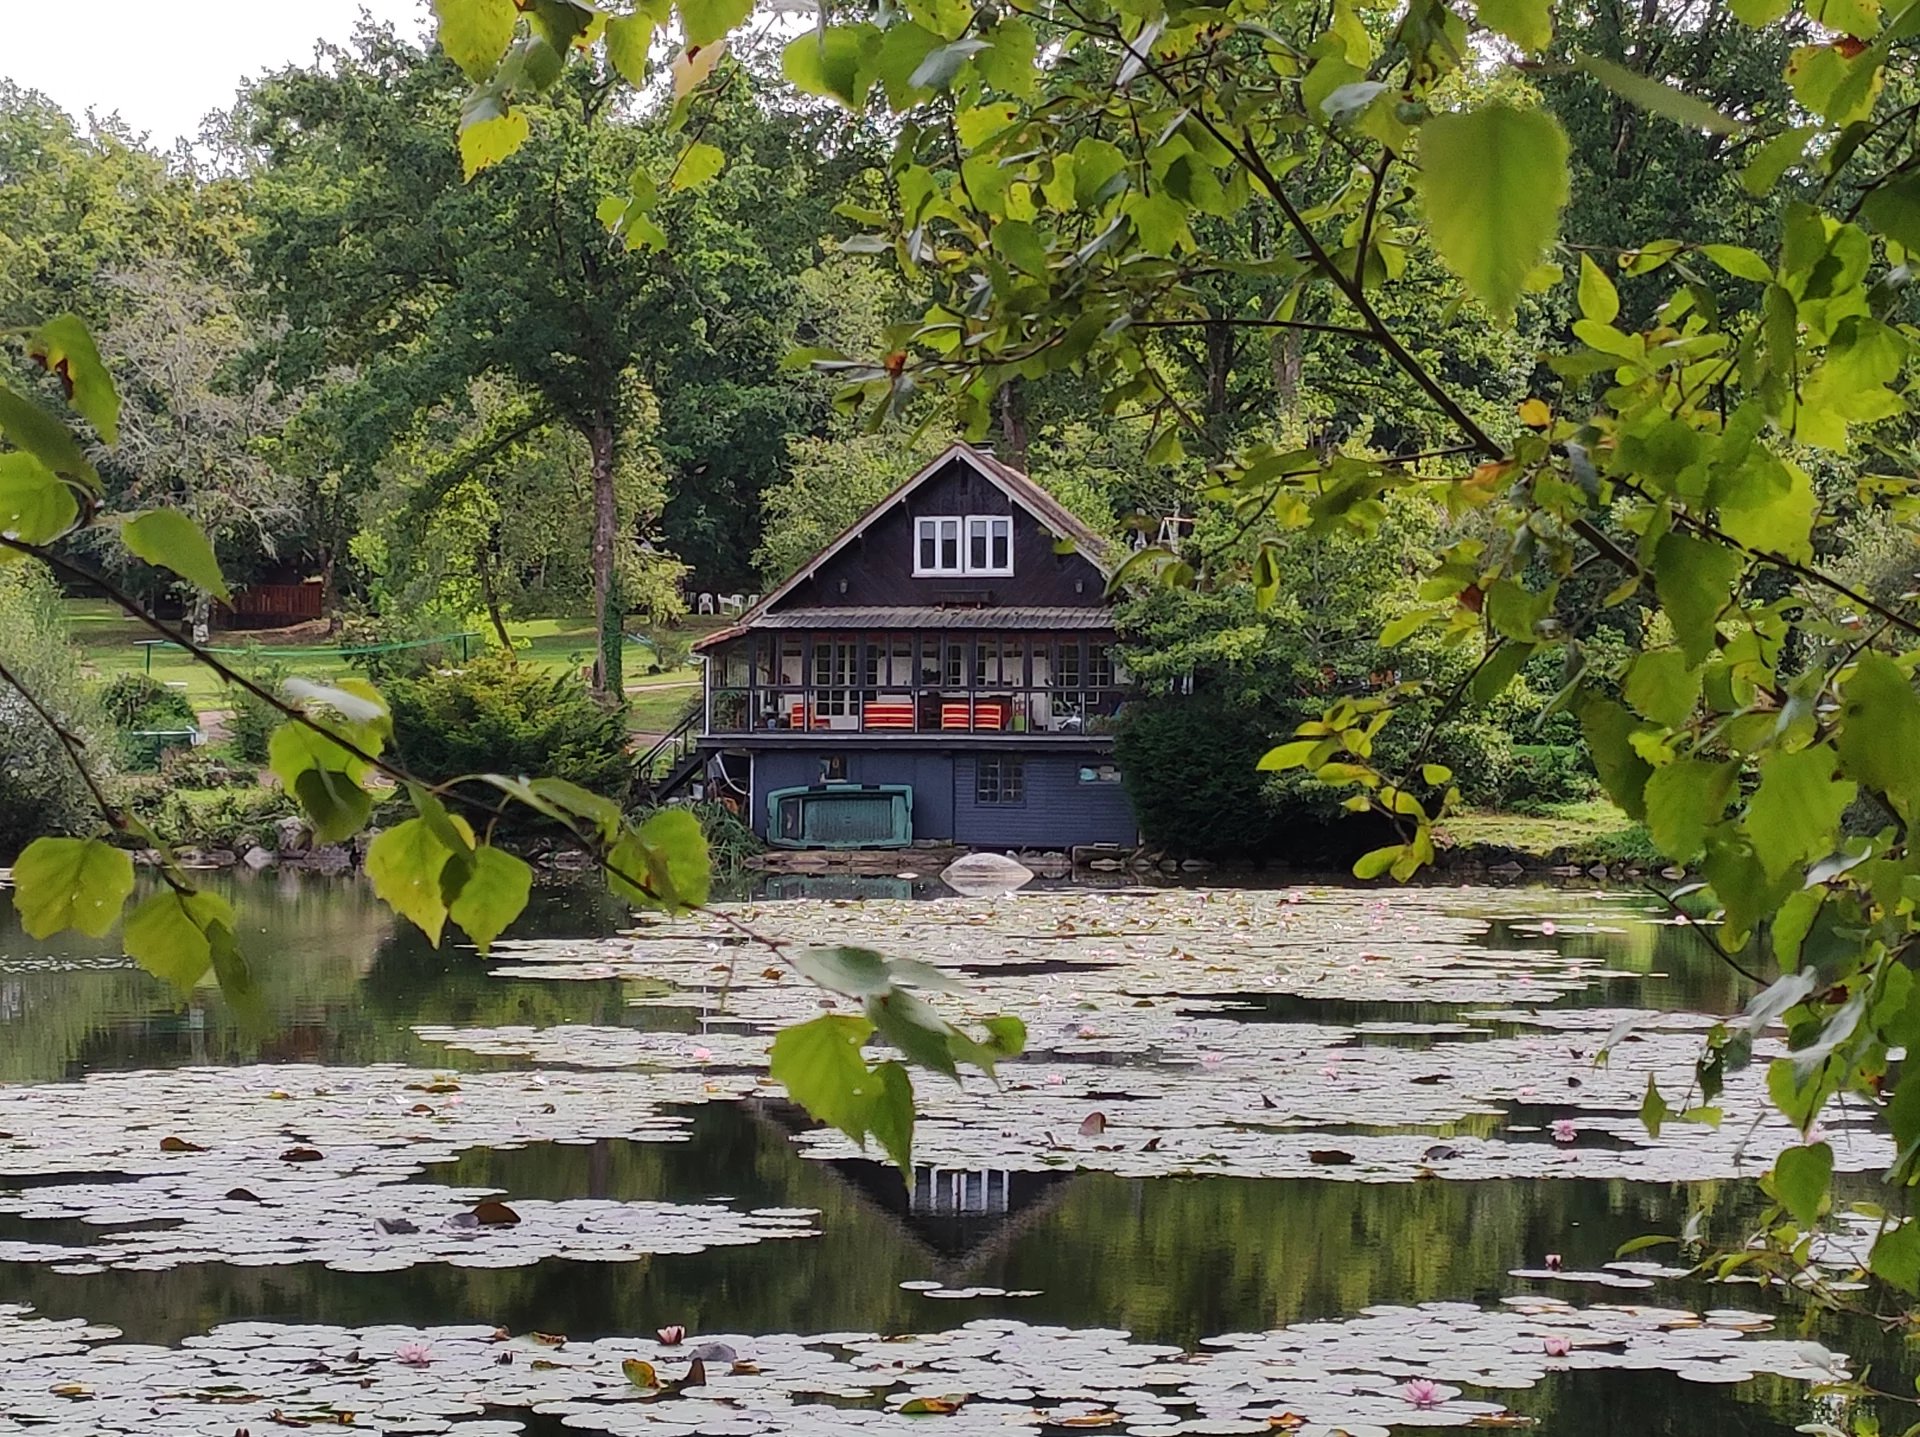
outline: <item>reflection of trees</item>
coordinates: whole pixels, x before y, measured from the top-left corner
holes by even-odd
[[[0,979],[0,1082],[50,1081],[93,1071],[206,1063],[305,1061],[350,1064],[397,1060],[429,1066],[484,1066],[494,1061],[453,1054],[411,1038],[413,1022],[486,1026],[661,1022],[661,1011],[628,1009],[620,983],[500,982],[471,950],[449,943],[436,952],[416,929],[395,919],[360,881],[281,871],[256,878],[219,874],[207,882],[235,902],[240,940],[273,1023],[264,1033],[238,1023],[213,984],[185,995],[132,968],[37,968]],[[582,885],[537,892],[522,931],[543,936],[598,936],[614,931],[627,914],[623,904]],[[24,937],[11,904],[0,904],[0,955],[15,953],[92,965],[119,955],[117,939],[96,941],[68,933],[44,944]]]

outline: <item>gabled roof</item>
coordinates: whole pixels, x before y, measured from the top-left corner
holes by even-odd
[[[1057,537],[1071,541],[1077,551],[1105,577],[1112,577],[1108,542],[1024,473],[992,455],[964,442],[956,440],[914,475],[884,497],[727,628],[696,642],[695,649],[702,649],[758,626],[764,616],[892,507],[901,502],[957,458],[971,466]]]

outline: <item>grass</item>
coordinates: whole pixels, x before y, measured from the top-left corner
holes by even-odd
[[[151,633],[102,600],[70,600],[66,606],[71,632],[84,653],[87,672],[103,679],[125,672],[146,670],[163,682],[182,687],[190,702],[202,713],[231,706],[231,697],[217,677],[177,649],[155,648],[150,658],[139,642]],[[511,620],[507,626],[524,661],[552,671],[581,672],[590,662],[594,649],[593,625],[588,618]],[[644,674],[650,652],[638,644],[629,645],[627,689],[648,718],[634,727],[648,730],[656,718],[670,710],[675,717],[691,691],[682,686],[699,681],[699,668],[690,665],[664,674]],[[244,650],[252,646],[288,652],[279,659],[293,674],[318,680],[351,675],[357,671],[325,641],[289,642],[279,637],[255,645],[245,633],[218,634],[212,642],[216,648]],[[699,620],[695,632],[716,626],[716,620]],[[489,640],[484,636],[470,640],[477,653]],[[667,694],[647,692],[667,685]],[[235,666],[248,667],[243,653]]]
[[[1555,805],[1540,815],[1485,811],[1467,811],[1444,820],[1439,831],[1458,850],[1486,850],[1489,856],[1506,855],[1563,862],[1633,862],[1645,864],[1662,862],[1643,827],[1603,799]]]

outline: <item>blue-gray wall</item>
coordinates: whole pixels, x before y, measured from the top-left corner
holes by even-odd
[[[996,747],[994,756],[1018,757],[1024,765],[1025,796],[1020,804],[980,805],[976,800],[976,754],[882,749],[854,750],[836,745],[829,749],[759,750],[753,754],[752,819],[755,831],[765,834],[767,794],[777,789],[809,786],[820,782],[827,755],[844,755],[848,783],[910,786],[913,790],[913,827],[915,840],[946,840],[977,847],[1061,847],[1098,843],[1133,844],[1139,829],[1121,783],[1081,783],[1080,770],[1114,762],[1110,752],[1015,751]]]

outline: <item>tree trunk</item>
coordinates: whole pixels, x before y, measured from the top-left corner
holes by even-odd
[[[330,545],[322,549],[320,567],[322,616],[327,625],[327,635],[332,636],[339,634],[341,624],[337,589],[336,560],[334,548]]]
[[[1018,380],[1012,380],[1002,386],[997,397],[998,425],[1003,457],[1014,467],[1024,471],[1027,467],[1030,439],[1024,394],[1020,390]]]
[[[586,436],[590,447],[593,500],[593,522],[591,556],[596,642],[596,655],[592,677],[594,692],[602,698],[621,697],[620,650],[609,639],[622,618],[615,610],[614,576],[617,511],[615,488],[615,431],[607,413],[597,412]]]
[[[517,655],[500,607],[495,583],[491,548],[495,536],[490,536],[488,543],[480,548],[477,558],[484,603],[491,623],[510,664],[517,667]]]

